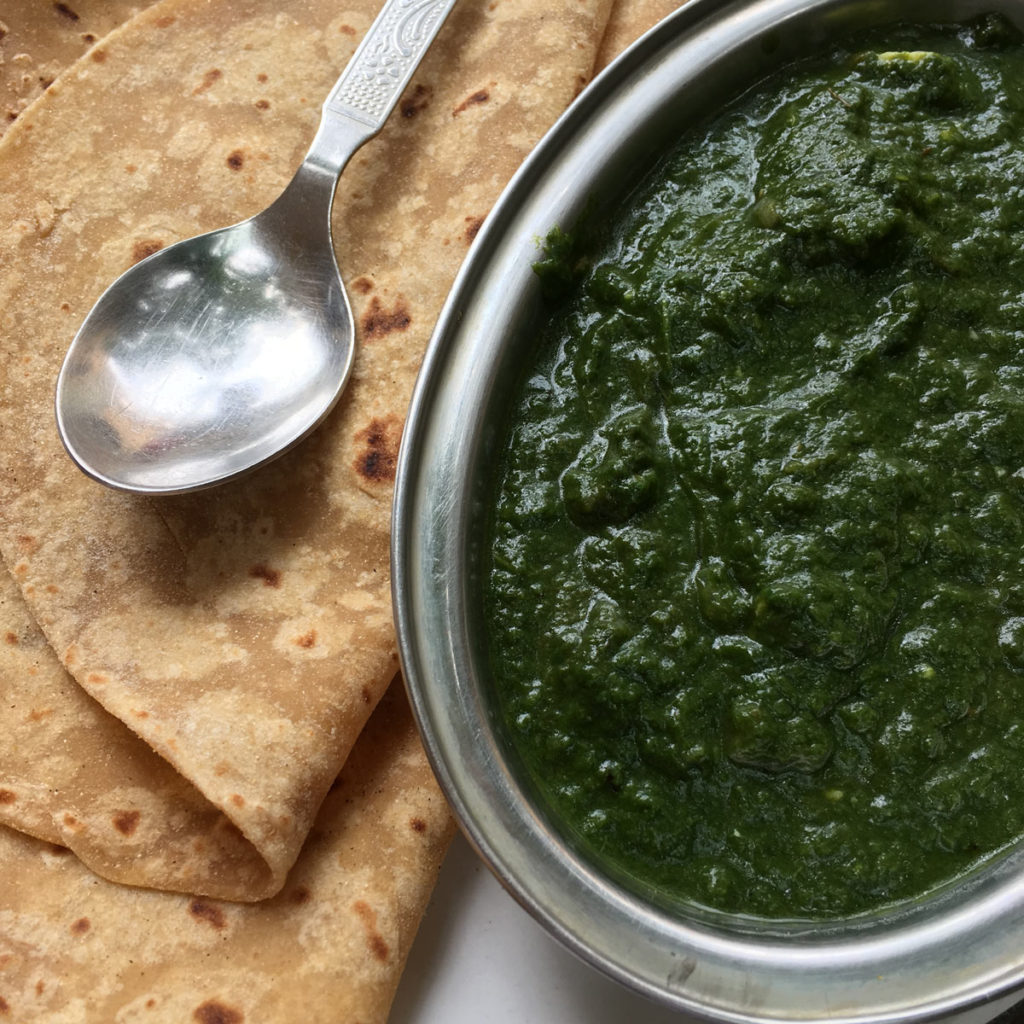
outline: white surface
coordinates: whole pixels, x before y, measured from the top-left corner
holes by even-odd
[[[415,941],[392,1010],[389,1024],[696,1024],[696,1018],[662,1008],[611,980],[577,959],[549,936],[500,886],[460,835],[448,853],[428,911]],[[957,1024],[981,1024],[1006,1007],[1006,1001],[956,1017]],[[1010,1023],[1024,1020],[1024,1008]]]
[[[670,1012],[610,980],[576,958],[549,936],[500,886],[460,835],[449,851],[428,911],[415,941],[388,1024],[688,1024],[695,1018]]]

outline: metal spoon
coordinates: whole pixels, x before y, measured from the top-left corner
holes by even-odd
[[[67,354],[56,384],[57,427],[68,453],[86,474],[114,488],[152,494],[192,491],[234,478],[278,456],[313,430],[333,407],[345,384],[353,361],[354,322],[335,259],[329,217],[338,176],[353,154],[380,130],[456,0],[388,0],[325,102],[319,129],[300,168],[279,198],[265,212],[236,225],[176,243],[135,265],[106,290],[84,321]]]

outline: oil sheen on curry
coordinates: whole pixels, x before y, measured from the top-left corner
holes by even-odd
[[[1024,834],[1024,87],[1024,47],[1009,24],[993,17],[949,29],[889,29],[816,63],[789,67],[689,135],[622,207],[618,219],[575,238],[554,231],[538,269],[554,292],[535,362],[525,376],[509,424],[496,488],[485,599],[492,667],[512,741],[557,817],[582,845],[664,899],[771,918],[824,918],[855,914],[918,897],[985,861]]]

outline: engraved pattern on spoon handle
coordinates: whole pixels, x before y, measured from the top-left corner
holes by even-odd
[[[371,135],[380,130],[456,0],[387,0],[323,106],[325,111],[355,120],[371,129]]]

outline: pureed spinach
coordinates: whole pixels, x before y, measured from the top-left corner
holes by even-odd
[[[765,917],[825,917],[857,913],[921,894],[977,864],[1024,833],[1024,126],[1024,52],[1016,32],[996,16],[959,28],[885,30],[828,59],[790,67],[682,141],[585,253],[555,235],[539,271],[563,287],[510,423],[494,508],[486,607],[495,680],[514,742],[556,813],[586,845],[670,898]]]

